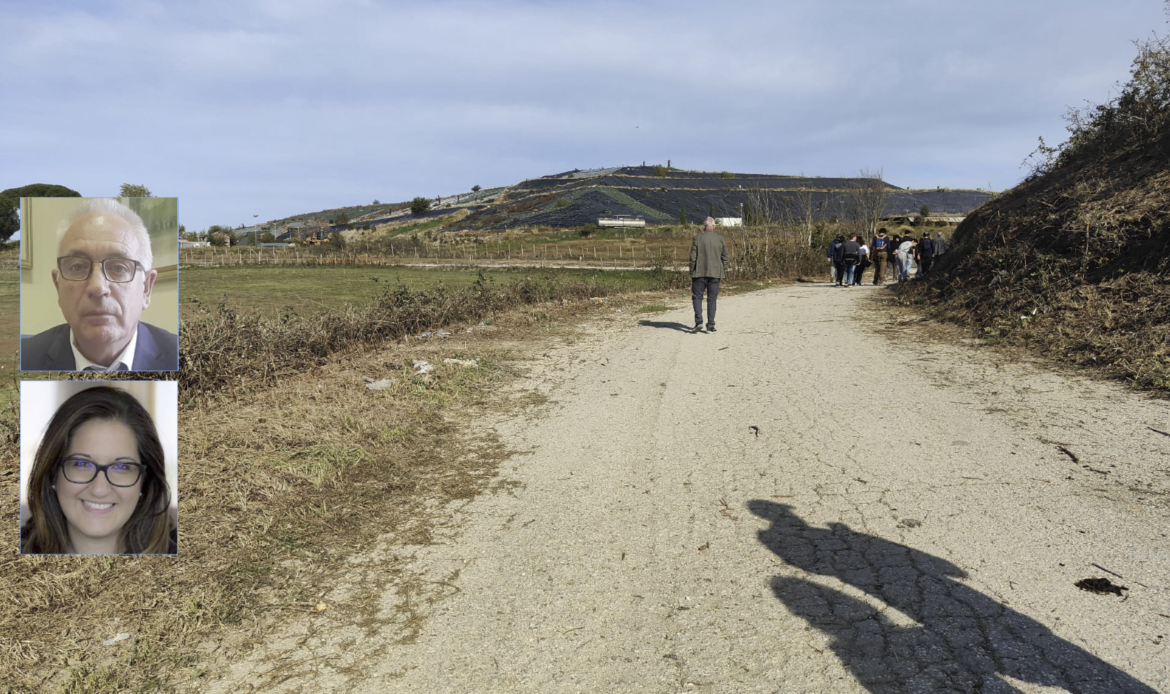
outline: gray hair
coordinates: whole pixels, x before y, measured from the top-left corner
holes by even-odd
[[[715,219],[712,217],[707,217],[704,224],[704,228],[711,228],[713,229],[716,225]]]
[[[58,226],[56,250],[58,257],[61,253],[61,243],[68,229],[79,219],[90,214],[100,214],[111,215],[120,219],[130,226],[132,234],[139,244],[141,257],[137,259],[147,271],[152,269],[153,257],[149,232],[141,218],[136,212],[115,198],[93,198],[82,201],[68,218]]]

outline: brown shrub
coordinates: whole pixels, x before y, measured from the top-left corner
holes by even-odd
[[[955,231],[953,251],[941,258],[928,282],[903,287],[903,299],[931,307],[936,315],[974,328],[982,336],[1028,345],[1062,361],[1101,369],[1138,387],[1170,392],[1170,159],[1161,153],[1170,152],[1170,132],[1162,130],[1157,140],[1132,142],[1103,154],[1095,147],[1065,159],[1061,166],[1000,195],[973,212]]]
[[[459,323],[480,321],[509,307],[564,299],[573,300],[610,294],[604,285],[591,281],[562,282],[554,278],[527,278],[501,286],[483,277],[469,287],[453,288],[442,286],[418,291],[405,286],[389,288],[372,304],[306,318],[287,313],[277,318],[241,314],[224,304],[183,322],[179,377],[181,399],[186,403],[208,400],[209,396],[243,386],[250,388],[271,383],[278,377],[323,365],[331,354],[363,345],[372,345]]]

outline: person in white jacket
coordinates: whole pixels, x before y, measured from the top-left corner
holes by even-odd
[[[898,281],[903,282],[908,280],[912,261],[914,243],[914,239],[907,235],[903,239],[896,252],[898,263]]]

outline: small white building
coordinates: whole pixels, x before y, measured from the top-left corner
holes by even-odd
[[[601,228],[641,228],[646,226],[645,218],[635,217],[627,215],[615,215],[608,217],[603,217],[598,219],[597,226]]]
[[[714,218],[717,226],[724,227],[743,227],[743,217],[724,217],[722,218]]]

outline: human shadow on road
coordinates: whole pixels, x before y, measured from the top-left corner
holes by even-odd
[[[1045,626],[959,581],[966,573],[948,561],[875,536],[855,531],[843,523],[830,523],[827,528],[809,526],[787,505],[754,499],[747,504],[751,512],[772,524],[758,534],[761,542],[788,564],[813,574],[834,577],[916,621],[917,626],[903,626],[858,597],[802,579],[775,576],[770,584],[775,595],[789,610],[832,638],[831,648],[864,687],[873,694],[900,694],[906,692],[979,692],[983,694],[1020,693],[1019,689],[996,675],[1006,675],[1024,682],[1064,689],[1075,694],[1156,694],[1154,689],[1081,648],[1056,636]]]
[[[665,322],[646,320],[640,320],[638,324],[645,327],[672,329],[687,332],[691,332],[691,327],[678,322]]]

